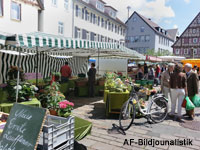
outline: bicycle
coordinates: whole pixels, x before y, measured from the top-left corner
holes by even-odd
[[[152,120],[154,123],[158,123],[164,121],[167,116],[168,112],[168,101],[164,96],[163,94],[159,94],[151,93],[148,100],[148,104],[146,108],[141,108],[137,92],[142,88],[139,88],[133,85],[133,83],[131,83],[132,90],[131,91],[129,99],[123,104],[120,112],[119,119],[119,124],[121,129],[125,131],[129,129],[133,123],[135,118],[136,110],[136,105],[138,105],[139,110],[138,110],[143,116],[147,118],[148,121]]]

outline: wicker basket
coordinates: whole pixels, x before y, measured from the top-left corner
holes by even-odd
[[[98,82],[99,86],[104,86],[105,82],[105,80],[99,80]]]

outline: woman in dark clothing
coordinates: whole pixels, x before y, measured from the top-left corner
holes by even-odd
[[[89,91],[89,97],[94,97],[95,95],[95,88],[94,90],[95,80],[96,72],[95,63],[92,63],[91,65],[91,69],[90,67],[88,74],[87,72],[88,77],[88,81]]]

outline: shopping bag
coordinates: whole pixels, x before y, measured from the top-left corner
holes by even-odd
[[[186,110],[191,110],[195,108],[194,104],[192,102],[189,98],[188,96],[185,98],[186,102]]]
[[[200,98],[196,93],[196,95],[192,97],[192,101],[195,106],[196,107],[200,107]]]
[[[185,108],[186,108],[186,102],[187,102],[185,98],[182,103],[182,107]]]

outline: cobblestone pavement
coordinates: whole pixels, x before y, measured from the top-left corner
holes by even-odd
[[[174,121],[168,118],[164,122],[157,124],[150,124],[146,123],[146,119],[142,118],[134,120],[135,124],[126,132],[126,135],[121,134],[117,131],[109,132],[112,127],[113,123],[118,125],[118,116],[113,116],[110,118],[106,118],[105,113],[105,105],[102,97],[97,98],[72,98],[72,100],[75,104],[75,108],[73,112],[75,116],[77,116],[92,122],[93,124],[92,133],[85,138],[79,142],[87,147],[87,150],[141,150],[139,149],[151,150],[200,150],[200,131],[196,131],[181,127],[177,121]],[[136,143],[139,139],[151,139],[160,140],[191,139],[193,146],[167,146],[157,145],[153,147],[144,145],[142,146]],[[195,120],[200,121],[200,108],[194,110],[196,114]],[[125,141],[125,139],[129,140],[128,144],[130,144],[130,139],[134,139],[134,142],[130,145],[123,145]],[[185,113],[184,108],[182,113]]]

